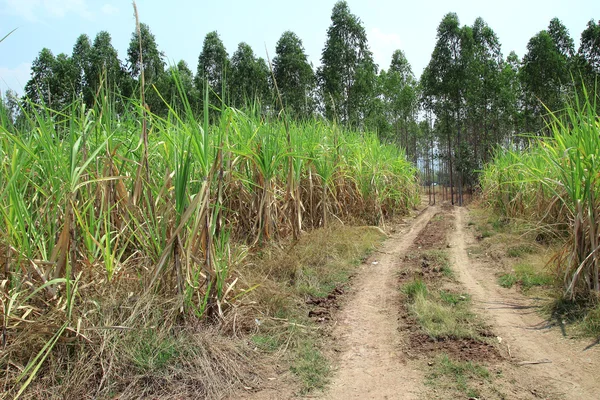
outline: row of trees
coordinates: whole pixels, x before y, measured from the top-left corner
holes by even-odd
[[[551,20],[547,29],[538,33],[528,42],[526,55],[520,60],[514,52],[503,58],[499,39],[493,30],[479,17],[472,26],[461,26],[457,14],[450,13],[446,15],[438,27],[436,44],[430,61],[421,78],[420,87],[423,110],[435,115],[434,131],[450,187],[457,186],[458,203],[462,203],[462,189],[466,184],[471,185],[476,179],[474,171],[479,170],[490,157],[494,147],[498,144],[522,145],[523,138],[516,135],[522,133],[542,135],[547,134],[545,120],[548,110],[557,111],[584,87],[593,89],[600,72],[598,65],[600,31],[598,25],[592,19],[582,34],[579,51],[575,52],[573,40],[564,25],[556,18]]]
[[[396,143],[405,148],[413,160],[431,173],[428,180],[443,180],[458,188],[458,201],[462,200],[462,188],[475,182],[474,172],[487,160],[496,144],[518,141],[517,133],[528,132],[543,134],[545,109],[558,110],[566,100],[585,85],[592,88],[600,72],[600,25],[591,20],[581,35],[581,44],[577,52],[565,26],[557,18],[529,41],[525,55],[521,60],[513,51],[504,59],[499,38],[481,17],[470,26],[461,26],[457,15],[451,12],[442,19],[437,31],[437,41],[429,63],[418,81],[403,51],[395,50],[388,68],[379,70],[370,51],[364,26],[343,0],[334,5],[320,66],[315,70],[309,62],[300,38],[291,31],[284,32],[277,43],[271,67],[263,58],[258,58],[248,44],[240,43],[231,58],[217,32],[207,33],[194,74],[184,60],[166,69],[165,58],[147,24],[140,25],[141,47],[137,31],[132,34],[125,63],[119,59],[108,32],[99,32],[93,42],[85,35],[78,37],[71,55],[61,54],[55,57],[49,49],[43,49],[32,65],[32,76],[25,89],[25,97],[59,111],[76,99],[81,99],[91,106],[103,85],[125,99],[135,95],[140,86],[140,71],[144,69],[146,101],[150,109],[160,116],[168,113],[166,102],[178,108],[182,107],[180,92],[184,91],[196,113],[202,110],[202,94],[209,85],[209,102],[218,108],[222,104],[239,108],[260,106],[263,113],[274,115],[284,106],[288,114],[295,118],[323,117],[354,128],[376,130],[382,139]],[[18,114],[18,102],[5,95],[4,108]],[[434,169],[434,159],[442,166]],[[140,66],[140,46],[143,56]]]

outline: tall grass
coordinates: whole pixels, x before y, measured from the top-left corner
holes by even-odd
[[[24,370],[31,374],[17,379],[25,389],[60,336],[80,334],[88,322],[88,316],[98,311],[98,301],[88,296],[91,288],[97,296],[99,287],[126,287],[132,300],[149,294],[170,299],[181,316],[193,318],[221,318],[234,300],[250,288],[237,287],[233,266],[244,257],[244,252],[232,251],[231,242],[255,246],[309,229],[326,226],[332,218],[341,220],[358,219],[374,224],[383,223],[383,218],[413,206],[419,200],[415,168],[398,148],[380,144],[374,134],[345,131],[324,121],[291,122],[287,126],[276,118],[224,107],[216,124],[208,125],[208,105],[199,119],[194,116],[182,92],[184,110],[171,109],[166,119],[152,114],[139,102],[131,101],[123,113],[116,112],[109,94],[103,91],[92,110],[77,102],[64,110],[52,110],[32,103],[23,108],[25,122],[19,127],[0,126],[0,219],[0,244],[3,340],[9,345],[32,324],[46,324],[51,316],[54,333],[45,344]],[[0,358],[2,369],[17,361],[7,350]],[[145,306],[136,303],[129,319]]]
[[[525,218],[538,222],[548,230],[566,238],[565,251],[557,258],[564,277],[564,292],[571,297],[593,293],[600,294],[600,232],[598,228],[600,201],[600,120],[596,112],[596,97],[584,91],[583,98],[576,97],[561,116],[550,114],[549,126],[552,133],[551,137],[540,139],[532,139],[530,147],[525,150],[498,150],[492,163],[485,168],[482,179],[482,183],[487,201],[501,213],[509,217]]]

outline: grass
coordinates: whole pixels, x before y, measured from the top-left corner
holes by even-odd
[[[441,354],[434,361],[430,371],[427,375],[427,384],[439,389],[443,389],[446,393],[448,392],[456,394],[458,398],[462,397],[467,398],[477,398],[481,395],[478,387],[482,381],[486,382],[490,382],[493,377],[485,366],[472,362],[457,361],[452,359],[446,354]]]
[[[329,362],[323,355],[314,342],[308,340],[301,343],[296,353],[291,369],[292,372],[299,377],[303,385],[300,393],[305,394],[311,391],[323,389],[329,380],[330,369]]]
[[[447,338],[460,339],[465,338],[483,340],[479,333],[482,327],[475,314],[470,311],[470,296],[438,290],[431,292],[423,281],[417,279],[402,286],[402,291],[406,294],[410,302],[409,311],[416,319],[423,331],[436,340],[449,339]]]
[[[564,246],[555,259],[563,285],[563,296],[573,299],[600,293],[600,255],[597,251],[599,237],[598,222],[600,218],[600,189],[597,172],[600,168],[600,141],[598,137],[597,93],[589,93],[583,87],[583,93],[574,97],[561,113],[548,113],[547,127],[551,136],[542,138],[531,137],[529,148],[517,150],[508,149],[498,150],[492,162],[484,168],[481,181],[485,200],[502,218],[520,218],[528,221],[544,235],[561,238]]]
[[[501,287],[510,288],[516,284],[520,285],[521,288],[526,291],[536,286],[548,286],[553,284],[555,279],[549,274],[539,271],[530,264],[526,263],[518,263],[513,268],[514,272],[502,275],[497,279]]]
[[[332,224],[329,228],[316,230],[305,234],[297,241],[288,246],[272,246],[263,248],[260,258],[251,257],[250,263],[239,271],[248,286],[253,286],[260,282],[260,286],[246,297],[247,302],[260,304],[263,311],[257,330],[251,337],[251,344],[267,356],[271,354],[284,355],[289,362],[291,372],[298,377],[300,384],[300,392],[304,394],[322,389],[328,381],[330,373],[330,362],[324,355],[325,343],[316,323],[307,317],[309,308],[305,303],[305,299],[317,297],[325,298],[335,289],[343,288],[360,264],[383,240],[384,236],[380,230],[370,227],[360,227]]]
[[[23,391],[54,368],[45,366],[71,333],[91,332],[84,337],[77,334],[67,340],[86,341],[98,354],[88,350],[60,360],[72,372],[89,356],[89,368],[102,368],[113,355],[98,350],[105,345],[118,346],[119,337],[95,328],[108,326],[134,330],[141,339],[149,325],[136,322],[148,318],[147,298],[168,316],[161,322],[175,331],[215,321],[228,325],[231,311],[253,328],[254,317],[238,315],[241,302],[260,288],[278,288],[259,300],[260,313],[252,306],[248,311],[286,319],[294,315],[294,308],[308,296],[324,296],[349,279],[355,266],[383,236],[373,228],[338,227],[336,221],[363,223],[383,222],[382,217],[404,212],[417,201],[416,170],[396,147],[381,144],[372,132],[342,132],[339,127],[319,121],[285,124],[277,118],[225,108],[215,126],[185,110],[172,110],[166,120],[148,113],[136,100],[127,101],[118,117],[113,111],[110,94],[104,91],[91,110],[76,102],[65,110],[51,110],[31,104],[20,127],[0,126],[0,179],[7,184],[0,195],[0,216],[5,227],[0,234],[3,267],[0,275],[7,298],[3,297],[3,325],[9,338],[0,360],[9,397]],[[185,353],[158,331],[157,337],[133,343],[128,356],[116,358],[138,371],[168,370]],[[116,373],[122,366],[113,368],[109,386],[94,378],[99,371],[91,371],[77,382],[88,390],[80,397],[98,396],[128,378]],[[266,252],[283,245],[278,258],[264,267],[248,266],[254,252]],[[153,130],[141,147],[139,121],[146,120]],[[309,248],[297,251],[311,233],[322,229]],[[48,387],[59,388],[51,373],[42,380]],[[112,313],[110,325],[104,319],[107,309]],[[23,365],[26,375],[10,365]]]
[[[555,301],[548,305],[546,309],[550,316],[551,320],[561,327],[564,335],[579,337],[589,337],[597,340],[600,336],[600,301],[596,298],[581,298],[573,300],[561,298],[557,298]]]
[[[507,249],[507,253],[508,257],[515,258],[519,258],[527,254],[532,254],[535,252],[535,248],[532,246],[528,244],[519,244],[521,245],[511,246]]]

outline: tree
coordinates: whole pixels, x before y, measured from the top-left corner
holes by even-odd
[[[120,90],[125,96],[132,95],[125,80],[125,73],[122,68],[116,49],[112,46],[110,33],[101,30],[96,36],[93,43],[90,55],[90,69],[89,76],[86,76],[86,80],[94,95],[98,92],[102,81],[106,86],[112,90]]]
[[[523,58],[520,78],[524,93],[525,121],[525,129],[529,132],[541,132],[546,128],[542,118],[547,114],[546,107],[552,111],[557,111],[562,107],[565,97],[567,85],[564,84],[570,81],[569,75],[568,60],[565,54],[560,51],[560,47],[555,43],[553,37],[545,30],[540,32],[531,39],[527,46],[527,52]]]
[[[574,47],[574,41],[570,36],[568,30],[561,21],[557,18],[553,18],[550,22],[547,30],[555,45],[558,52],[562,55],[567,59],[569,59],[574,56],[575,52]]]
[[[593,19],[588,22],[586,29],[581,34],[580,46],[577,53],[577,62],[581,75],[588,90],[591,92],[596,86],[600,77],[600,20],[597,24]],[[600,102],[598,106],[600,109]]]
[[[461,29],[458,17],[455,13],[448,13],[443,19],[437,29],[437,39],[431,59],[422,76],[423,94],[426,98],[425,104],[432,109],[436,116],[436,129],[445,131],[446,147],[446,157],[448,164],[448,172],[451,191],[451,201],[454,205],[453,189],[454,185],[454,152],[461,147],[461,118],[466,71],[464,63],[467,58],[465,52],[469,47],[465,45],[473,31]],[[460,191],[463,183],[459,181],[459,204],[460,200]]]
[[[252,48],[246,43],[241,42],[231,59],[231,69],[230,88],[231,104],[235,107],[241,108],[250,104],[257,100],[264,105],[268,98],[269,86],[268,78],[269,76],[269,71],[265,61],[261,57],[257,60],[254,55]]]
[[[417,155],[417,149],[416,136],[409,137],[409,131],[411,126],[415,121],[418,108],[417,81],[414,76],[412,69],[403,51],[397,50],[393,53],[391,62],[383,83],[383,90],[386,106],[389,111],[390,119],[394,132],[394,141],[406,149],[408,154],[415,160]],[[412,134],[416,133],[415,129]]]
[[[202,51],[199,56],[196,78],[196,85],[203,98],[205,89],[204,82],[208,83],[210,90],[210,95],[209,100],[212,105],[220,105],[225,99],[226,92],[225,87],[226,80],[228,79],[229,67],[229,63],[228,54],[222,41],[216,31],[208,33],[204,40]]]
[[[78,96],[82,97],[85,103],[88,107],[92,107],[94,98],[89,80],[91,77],[91,56],[92,46],[89,37],[83,33],[77,39],[73,49],[71,59],[72,57],[75,73],[75,79],[74,84],[75,88],[75,92]]]
[[[276,55],[273,60],[273,74],[282,98],[282,102],[291,115],[302,118],[312,115],[314,105],[311,94],[314,89],[315,79],[313,70],[307,59],[301,39],[294,33],[289,30],[283,33],[276,46]]]
[[[466,110],[465,135],[468,146],[463,149],[461,156],[472,154],[473,160],[469,164],[478,170],[491,154],[495,144],[502,139],[498,117],[500,104],[499,95],[501,91],[500,83],[501,65],[503,61],[499,39],[495,33],[482,18],[477,18],[470,30],[469,43],[465,42],[462,55],[463,59],[463,64],[466,68],[466,77],[465,106]],[[464,182],[470,184],[474,182]]]
[[[52,103],[54,92],[54,69],[56,60],[52,52],[47,48],[43,48],[32,64],[31,71],[31,77],[25,87],[25,93],[27,98],[33,102],[39,104],[44,104],[50,107]]]
[[[43,105],[55,111],[59,111],[68,105],[75,99],[76,95],[75,84],[77,72],[72,59],[67,55],[62,53],[55,57],[49,49],[44,48],[32,64],[32,76],[25,87],[25,96],[35,103]]]
[[[332,23],[327,32],[327,38],[321,59],[322,65],[318,71],[322,98],[327,118],[332,119],[336,118],[346,125],[360,126],[371,110],[373,95],[377,77],[377,67],[374,63],[369,49],[365,30],[359,18],[351,14],[348,5],[345,1],[339,1],[334,6],[331,18]]]
[[[72,103],[77,98],[77,88],[76,84],[77,78],[77,70],[71,57],[61,52],[56,58],[53,69],[53,83],[54,97],[52,107],[58,110],[62,109]]]
[[[128,57],[129,73],[133,79],[137,79],[141,72],[143,65],[145,83],[150,85],[156,81],[164,72],[164,54],[159,51],[155,38],[147,24],[139,23],[139,34],[137,28],[132,34],[129,46],[127,52]],[[140,63],[140,49],[142,55],[141,59],[142,63]]]
[[[175,65],[168,68],[166,72],[160,75],[154,85],[157,91],[151,90],[147,98],[148,103],[153,113],[164,117],[168,116],[169,108],[170,107],[180,114],[189,110],[184,102],[184,96],[186,97],[193,114],[198,111],[199,94],[195,86],[193,74],[185,61],[181,60]],[[156,95],[156,91],[160,94],[162,99]]]
[[[503,138],[507,138],[513,141],[519,140],[516,134],[522,132],[522,113],[521,113],[523,101],[521,83],[519,79],[520,59],[514,51],[508,55],[505,61],[501,64],[501,68],[499,80],[498,107],[499,128],[504,134]]]

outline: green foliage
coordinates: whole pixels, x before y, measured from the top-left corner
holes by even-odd
[[[314,108],[314,101],[312,97],[316,82],[312,67],[309,63],[303,47],[301,39],[294,33],[289,30],[283,33],[276,46],[276,54],[273,60],[273,73],[278,89],[281,94],[283,105],[292,116],[299,118],[306,118],[312,115]]]
[[[376,81],[377,69],[368,46],[365,28],[358,17],[351,13],[348,4],[344,1],[338,1],[334,6],[331,17],[332,23],[327,32],[327,39],[322,54],[321,61],[322,65],[317,72],[321,85],[322,97],[325,107],[325,115],[331,120],[337,120],[347,126],[360,127],[364,121],[364,115],[368,114],[372,107],[373,93]]]
[[[486,367],[476,363],[468,361],[457,361],[452,359],[446,354],[442,354],[436,358],[433,364],[433,369],[427,376],[427,383],[433,386],[455,391],[460,396],[466,396],[470,398],[479,397],[479,389],[476,388],[475,383],[480,384],[478,381],[490,381],[492,377],[489,371]]]
[[[216,31],[212,31],[207,34],[204,40],[202,50],[199,56],[196,78],[196,88],[200,94],[205,92],[205,84],[209,85],[209,103],[217,107],[226,101],[227,85],[229,77],[230,67],[230,62],[228,54],[221,39]]]
[[[402,291],[410,298],[408,299],[414,300],[418,296],[423,296],[423,297],[427,296],[428,292],[426,284],[420,279],[415,279],[413,282],[406,284],[402,287]]]
[[[135,79],[139,77],[143,66],[144,74],[145,84],[150,85],[157,81],[164,72],[164,57],[163,53],[159,51],[155,38],[147,24],[139,23],[139,33],[137,28],[132,34],[127,53],[127,60],[131,77]],[[142,55],[141,59],[142,63],[140,63],[140,50]]]
[[[330,370],[329,363],[315,344],[309,340],[299,344],[299,348],[292,364],[291,371],[299,377],[303,383],[302,393],[306,393],[315,390],[323,389],[327,383]]]
[[[181,347],[176,338],[172,336],[159,336],[154,329],[139,330],[132,331],[129,335],[126,352],[131,359],[132,364],[142,373],[155,373],[165,369],[179,356]]]
[[[228,85],[230,92],[230,104],[235,107],[242,108],[255,104],[270,104],[269,70],[264,59],[255,57],[252,49],[247,43],[241,42],[232,56],[231,61],[231,70],[230,79]]]
[[[596,272],[600,261],[596,252],[598,237],[597,225],[600,194],[597,183],[598,159],[600,151],[595,95],[588,96],[586,91],[583,98],[576,97],[573,103],[560,115],[550,114],[551,123],[547,126],[553,137],[533,142],[528,151],[499,151],[494,160],[484,171],[483,188],[489,203],[503,215],[510,217],[521,217],[546,225],[546,230],[556,235],[567,236],[566,256],[557,259],[564,272],[566,293],[570,296],[600,290]]]
[[[535,286],[548,286],[554,282],[554,278],[548,274],[536,270],[532,265],[525,263],[518,263],[513,268],[515,273],[503,274],[498,278],[498,282],[502,287],[511,288],[514,284],[519,284],[524,291],[528,290]]]

